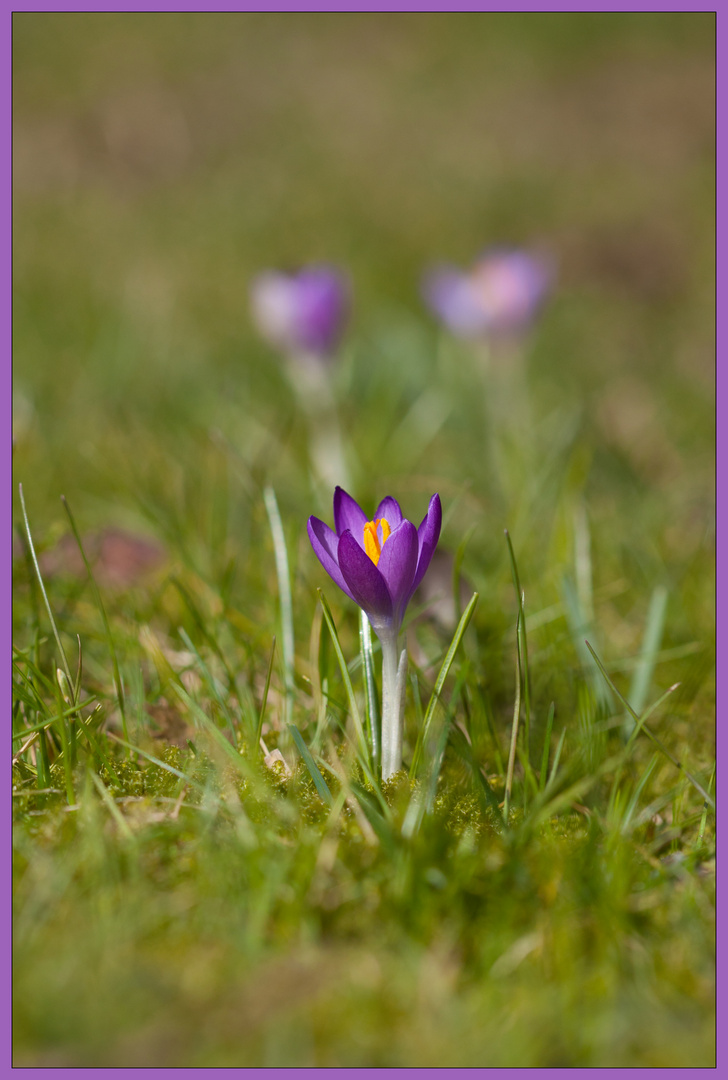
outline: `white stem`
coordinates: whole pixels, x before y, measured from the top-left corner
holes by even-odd
[[[383,780],[387,780],[401,769],[402,761],[403,719],[407,660],[406,648],[399,652],[397,634],[380,638],[382,654],[382,724],[381,747],[381,772]]]
[[[306,417],[309,428],[310,450],[312,461],[317,474],[327,487],[339,485],[347,489],[351,486],[339,425],[337,407],[332,385],[332,370],[329,364],[320,358],[303,354],[288,357],[288,373]]]
[[[317,473],[327,490],[338,485],[346,489],[352,485],[345,459],[343,446],[337,421],[333,414],[320,419],[317,425],[311,425],[311,456]]]

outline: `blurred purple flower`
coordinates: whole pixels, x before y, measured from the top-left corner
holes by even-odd
[[[534,319],[553,283],[554,271],[552,263],[544,257],[516,249],[492,248],[486,251],[468,272],[446,265],[435,267],[426,274],[423,281],[423,295],[431,311],[457,336],[474,339],[513,334],[526,329]]]
[[[403,517],[398,501],[389,496],[381,501],[371,522],[351,496],[338,486],[334,495],[335,532],[321,520],[313,516],[308,519],[308,534],[315,553],[330,577],[366,613],[373,628],[382,641],[396,641],[408,602],[425,575],[438,542],[442,516],[439,495],[432,495],[426,515],[419,528]]]
[[[306,267],[296,273],[290,274],[274,271],[265,271],[254,279],[250,292],[251,307],[253,319],[262,337],[275,347],[289,354],[308,354],[324,358],[331,354],[339,344],[348,312],[349,296],[346,278],[336,268],[324,265]]]

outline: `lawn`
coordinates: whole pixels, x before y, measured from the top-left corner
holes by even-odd
[[[14,14],[13,546],[14,1062],[16,1066],[711,1067],[715,1062],[715,466],[715,16],[705,14]],[[363,634],[359,609],[323,571],[306,534],[311,514],[332,525],[333,489],[316,448],[334,416],[340,430],[348,485],[368,516],[390,494],[417,525],[437,492],[444,512],[438,551],[404,618],[408,654],[402,769],[383,783],[375,752],[382,670],[378,638]],[[533,323],[504,342],[459,340],[423,304],[421,274],[438,261],[465,267],[492,244],[544,252],[556,268],[552,289]],[[248,296],[255,274],[327,261],[348,277],[352,316],[313,408],[288,360],[255,332]]]

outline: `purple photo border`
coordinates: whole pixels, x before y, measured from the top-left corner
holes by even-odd
[[[611,12],[715,12],[716,4],[660,2],[656,0],[645,0],[630,5],[611,0],[591,6],[584,2],[547,4],[531,0],[519,3],[514,0],[498,3],[487,4],[465,0],[447,7],[440,3],[427,2],[407,4],[383,4],[377,0],[361,0],[346,6],[333,2],[311,4],[301,3],[275,3],[270,0],[255,4],[242,5],[231,0],[212,0],[208,11],[202,4],[155,2],[142,6],[128,0],[101,5],[97,3],[33,3],[24,1],[10,5],[9,11],[22,12],[58,11],[63,12],[192,12],[212,14],[222,12],[288,12],[297,13],[336,12],[412,13],[429,12],[457,13],[466,12],[569,12],[578,13]]]
[[[720,637],[721,618],[728,600],[728,582],[725,569],[725,558],[720,556],[722,539],[725,535],[721,518],[726,512],[725,472],[728,465],[728,440],[720,427],[720,415],[724,414],[728,401],[728,381],[718,362],[718,353],[725,330],[726,318],[720,298],[726,286],[724,266],[728,223],[725,212],[725,200],[719,198],[720,178],[726,178],[726,145],[720,136],[728,86],[720,58],[725,59],[728,45],[727,23],[724,13],[719,12],[716,21],[716,106],[717,128],[716,183],[716,397],[715,409],[716,429],[716,644],[716,721],[720,702],[725,700],[727,651],[725,637]],[[728,957],[728,938],[722,929],[719,914],[720,891],[717,891],[716,915],[717,929],[717,993],[716,1000],[717,1032],[720,1033],[720,1016],[726,1000],[723,984]],[[716,722],[716,760],[720,758],[726,740]],[[726,1064],[727,1056],[720,1039],[717,1046],[716,1064],[719,1069]],[[716,843],[716,875],[718,863]]]
[[[609,0],[591,8],[584,3],[503,2],[490,4],[462,2],[449,8],[433,2],[385,5],[369,0],[344,7],[334,2],[313,5],[269,2],[245,5],[224,0],[216,0],[209,13],[228,11],[283,12],[490,12],[588,12],[660,12],[671,11],[712,12],[716,14],[717,83],[716,105],[725,100],[728,78],[719,60],[726,57],[726,18],[722,17],[715,0],[712,5],[647,0],[629,5]],[[1,371],[12,432],[11,290],[12,282],[12,189],[11,176],[12,114],[12,12],[85,11],[142,12],[146,11],[197,12],[204,10],[200,3],[155,3],[144,6],[126,0],[107,5],[88,3],[29,3],[25,0],[8,6],[0,33],[2,44],[0,55],[5,57],[4,96],[2,108],[6,165],[4,173],[7,192],[5,224],[6,239],[3,263],[4,297],[4,348]],[[317,1073],[343,1072],[358,1080],[368,1080],[400,1070],[355,1068],[342,1070],[310,1069],[203,1069],[145,1068],[127,1069],[28,1068],[17,1070],[20,1075],[31,1077],[51,1075],[70,1080],[84,1073],[143,1078],[147,1075],[207,1072],[212,1077],[251,1071],[266,1075],[295,1072]],[[7,1040],[0,1062],[11,1072],[11,910],[10,887],[11,814],[9,804],[5,819],[7,880],[5,892],[7,970],[5,1024]],[[716,534],[719,542],[722,536],[721,517],[725,504],[722,466],[728,466],[728,438],[716,423],[717,506],[716,511]],[[577,1070],[553,1068],[537,1069],[518,1068],[512,1069],[417,1069],[418,1074],[470,1074],[477,1072],[518,1076],[531,1072],[548,1078],[565,1076]],[[717,275],[717,342],[721,341],[721,328],[726,322],[719,300],[724,279],[721,239],[725,242],[726,215],[717,199],[716,265]],[[9,440],[7,519],[3,543],[9,569],[12,564],[12,439]],[[723,561],[718,558],[716,601],[719,620],[728,598],[728,578]],[[716,365],[716,422],[725,405],[728,376]],[[717,635],[718,702],[722,700],[726,677],[721,660],[727,660],[723,640]],[[588,1071],[623,1079],[656,1071],[638,1068],[596,1069]],[[7,656],[11,651],[11,605],[12,573],[8,573],[6,618]],[[726,963],[726,936],[718,919],[718,969],[721,973]],[[717,162],[717,180],[726,175],[724,146],[719,139]],[[684,1076],[704,1074],[705,1068],[684,1069],[666,1070]],[[725,996],[719,976],[717,1004],[718,1021]],[[724,1065],[727,1057],[718,1043],[717,1069]],[[719,755],[726,737],[717,730]]]

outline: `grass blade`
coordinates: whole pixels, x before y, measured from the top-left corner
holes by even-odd
[[[260,710],[257,722],[255,736],[255,745],[258,745],[262,734],[262,730],[271,678],[275,653],[276,643],[275,634],[272,639],[271,651],[267,670],[266,679],[261,704]]]
[[[553,723],[555,712],[555,703],[552,701],[549,709],[544,740],[544,744],[539,782],[539,790],[543,791],[546,783]]]
[[[171,687],[195,719],[197,727],[208,734],[215,743],[242,774],[247,773],[247,763],[236,747],[227,739],[223,733],[201,707],[178,682],[172,682]]]
[[[521,699],[521,655],[519,645],[519,624],[522,617],[522,608],[517,615],[516,677],[514,710],[506,780],[503,813],[503,818],[506,825],[508,824],[513,775],[514,771],[519,720]]]
[[[31,557],[45,605],[62,662],[64,671],[70,688],[74,686],[74,680],[71,674],[68,662],[53,615],[42,577],[37,557],[33,543],[24,499],[22,484],[19,484],[19,493],[29,548]]]
[[[702,843],[703,838],[707,821],[708,806],[704,803],[704,808],[702,813],[698,835],[696,843],[698,844]],[[708,791],[714,786],[716,767],[714,764],[708,784]]]
[[[135,837],[131,829],[108,790],[99,776],[92,772],[91,775],[92,780],[98,792],[122,834],[126,840],[134,842]]]
[[[576,800],[580,800],[597,784],[602,775],[613,767],[618,759],[607,759],[596,771],[581,777],[564,790],[556,794],[548,801],[534,805],[528,819],[528,828],[532,830],[539,827],[545,821],[560,814],[562,810],[570,808]]]
[[[410,769],[410,779],[414,778],[418,769],[426,740],[428,736],[434,713],[455,655],[472,616],[479,599],[479,594],[475,591],[462,615],[438,675],[434,689],[429,701],[422,726],[416,744]]]
[[[225,718],[234,740],[237,742],[238,734],[228,703],[220,692],[217,681],[184,628],[180,627],[178,632],[187,649],[194,657],[207,686],[210,694],[219,706],[221,714]]]
[[[624,813],[620,828],[623,834],[627,834],[641,794],[644,789],[658,762],[659,756],[657,752],[654,752],[634,790]]]
[[[371,768],[369,751],[363,731],[360,713],[356,700],[348,668],[345,660],[336,628],[329,606],[323,591],[317,588],[318,594],[342,675],[349,705],[349,709],[355,729],[362,755],[368,760]]]
[[[355,781],[350,784],[352,792],[360,806],[362,811],[378,838],[392,855],[396,847],[396,836],[390,822],[379,809],[372,794]]]
[[[484,685],[479,680],[477,688],[483,702],[483,707],[486,724],[489,736],[492,744],[496,770],[501,774],[505,774],[505,767],[497,732],[494,725],[492,705],[488,692]]]
[[[409,840],[417,835],[425,814],[431,814],[437,791],[437,786],[451,729],[453,714],[452,705],[459,697],[464,679],[462,675],[456,686],[451,704],[444,719],[438,735],[428,774],[423,789],[418,788],[412,794],[402,826],[402,835]]]
[[[110,732],[107,732],[108,738],[122,745],[133,753],[139,755],[154,765],[175,776],[200,792],[205,792],[205,786],[201,783],[175,767],[154,756],[141,748],[131,744]]]
[[[582,609],[578,592],[571,578],[565,575],[562,582],[562,592],[567,620],[572,640],[578,657],[593,690],[597,704],[602,709],[608,706],[609,698],[607,689],[595,670],[588,650],[585,645],[585,635],[593,633],[593,628],[589,622],[586,614]]]
[[[128,733],[125,708],[124,694],[113,636],[103,601],[85,552],[79,532],[66,497],[62,495],[61,500],[67,515],[75,539],[91,584],[95,600],[101,616],[112,662],[112,668],[114,681],[120,713],[124,738],[128,740]],[[81,645],[79,637],[79,680],[81,667]]]
[[[75,805],[76,800],[73,785],[73,759],[69,728],[70,722],[64,715],[62,687],[60,678],[54,687],[56,700],[57,712],[56,718],[57,724],[56,728],[61,739],[65,786],[68,805]],[[59,674],[64,674],[58,668]]]
[[[176,575],[172,574],[169,579],[170,583],[176,588],[182,598],[202,636],[220,661],[228,678],[230,692],[237,693],[237,689],[235,677],[217,640],[207,627],[207,621],[201,612],[187,588]],[[198,652],[193,646],[191,651]]]
[[[453,725],[450,730],[450,741],[453,748],[458,755],[468,766],[475,782],[476,792],[483,808],[488,807],[500,818],[501,811],[498,798],[474,757],[473,750],[466,737],[458,726]]]
[[[519,616],[517,623],[517,638],[519,653],[519,667],[522,671],[523,678],[524,716],[524,737],[526,753],[526,759],[530,762],[530,685],[525,610],[525,595],[521,587],[514,550],[508,530],[504,530],[510,558],[512,574],[517,597]]]
[[[667,605],[668,593],[664,585],[659,585],[654,590],[650,601],[640,655],[633,676],[629,692],[629,698],[636,713],[641,714],[646,704],[655,665],[661,644]],[[625,717],[624,731],[627,737],[631,735],[634,728],[634,721],[628,713]]]
[[[289,728],[296,746],[309,772],[320,797],[329,809],[333,808],[334,802],[332,794],[312,756],[298,728],[293,724],[289,724]]]
[[[292,694],[294,686],[295,653],[294,640],[292,594],[289,564],[284,531],[275,493],[272,487],[268,486],[264,490],[263,494],[270,525],[273,543],[279,594],[282,630],[282,650],[286,689],[287,708],[289,715],[292,707]]]
[[[566,729],[562,730],[562,731],[558,741],[550,774],[549,774],[545,790],[554,784],[556,777],[561,755],[565,741]]]
[[[625,749],[629,749],[638,736],[640,731],[644,724],[659,708],[667,699],[681,684],[676,683],[661,695],[640,717],[626,745]]]
[[[433,757],[428,780],[427,795],[425,802],[425,812],[431,813],[436,795],[437,785],[452,724],[454,709],[462,691],[466,676],[466,670],[461,670],[456,683],[447,712],[444,718],[438,739],[435,753]]]
[[[77,633],[76,637],[78,645],[78,660],[76,677],[73,694],[73,700],[76,701],[79,699],[83,674],[83,654],[81,637]]]
[[[574,555],[576,586],[580,607],[588,623],[592,623],[594,616],[592,561],[591,556],[591,540],[587,512],[584,502],[580,500],[574,512]]]
[[[41,723],[25,727],[12,734],[12,741],[20,740],[30,733],[47,730],[50,725],[56,724],[60,718],[67,719],[76,714],[81,709],[89,706],[96,699],[90,696],[90,698],[66,709],[49,718]]]
[[[645,724],[645,720],[669,694],[675,690],[678,684],[670,688],[662,697],[642,718],[637,715],[630,704],[619,691],[614,684],[601,661],[592,647],[587,640],[586,644],[604,678],[619,700],[625,705],[635,722],[635,728],[630,739],[630,744],[639,732],[643,731],[677,769],[681,771],[689,781],[710,805],[715,809],[715,801],[700,783],[665,746],[662,742]]]

